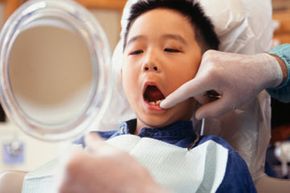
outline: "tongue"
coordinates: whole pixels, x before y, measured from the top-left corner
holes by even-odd
[[[159,89],[155,86],[149,86],[146,90],[145,95],[147,99],[151,102],[152,101],[156,101],[164,99],[164,96]]]

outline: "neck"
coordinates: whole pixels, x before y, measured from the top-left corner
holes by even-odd
[[[189,121],[193,122],[193,125],[197,125],[195,124],[196,122],[189,119],[183,120],[178,120],[172,123],[168,124],[161,124],[157,126],[146,124],[145,124],[141,121],[138,119],[137,120],[136,128],[134,134],[136,135],[140,134],[140,133],[143,128],[158,129],[167,127],[177,122],[182,121]]]

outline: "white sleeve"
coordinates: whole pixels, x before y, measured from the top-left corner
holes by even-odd
[[[273,32],[272,7],[271,0],[230,0],[232,1],[224,0],[199,0],[199,1],[205,12],[209,16],[213,23],[215,27],[217,33],[221,41],[220,49],[221,51],[232,52],[243,54],[253,54],[268,51],[271,47]]]

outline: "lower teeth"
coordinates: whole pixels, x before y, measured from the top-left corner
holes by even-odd
[[[159,101],[154,101],[148,103],[151,105],[159,106],[161,102],[161,100],[157,100]]]

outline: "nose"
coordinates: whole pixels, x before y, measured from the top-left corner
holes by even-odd
[[[159,67],[156,65],[152,63],[148,63],[150,64],[146,63],[144,66],[144,71],[152,71],[159,72]]]
[[[157,60],[153,53],[148,53],[146,59],[145,59],[143,67],[143,71],[148,72],[160,72],[161,69],[159,64],[158,59]]]

